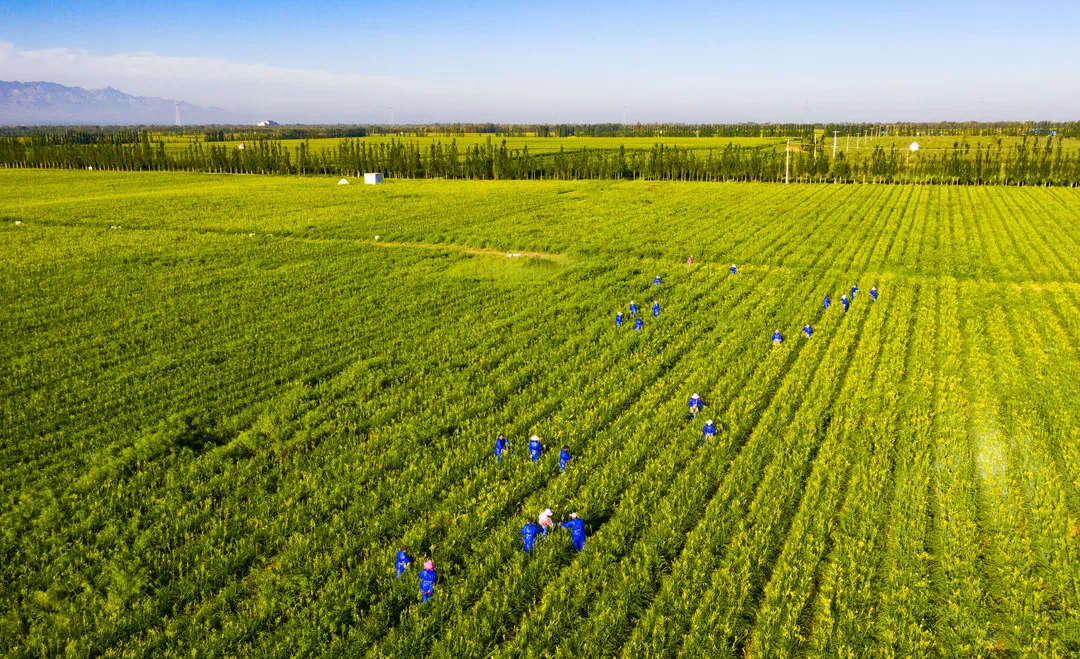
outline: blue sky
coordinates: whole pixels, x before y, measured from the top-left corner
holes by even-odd
[[[388,122],[391,110],[397,123],[440,121],[577,122],[639,121],[831,121],[1080,119],[1080,41],[1076,37],[1080,2],[935,2],[873,3],[840,1],[751,3],[690,1],[569,3],[381,2],[178,1],[162,2],[0,0],[0,80],[46,80],[87,87],[111,86],[131,93],[181,99],[281,121]]]

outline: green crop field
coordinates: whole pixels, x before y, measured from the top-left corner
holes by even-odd
[[[0,474],[0,647],[8,656],[727,657],[1070,657],[1080,651],[1080,193],[1070,188],[585,181],[391,181],[381,186],[337,186],[332,178],[29,170],[0,170]],[[519,528],[548,506],[560,522],[576,511],[586,523],[587,541],[579,554],[561,527],[525,555]],[[417,568],[432,557],[439,577],[431,601],[419,603]],[[641,333],[613,321],[633,299],[646,311]],[[417,561],[395,580],[394,553],[404,543]],[[709,404],[702,418],[688,419],[687,398],[696,391]],[[547,447],[536,464],[525,453],[532,433]],[[492,453],[499,432],[512,442],[500,466]],[[839,297],[857,283],[860,290],[846,314]],[[556,463],[563,444],[575,455],[563,474]],[[716,420],[716,437],[703,442],[703,418]]]

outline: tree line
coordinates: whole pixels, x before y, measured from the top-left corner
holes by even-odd
[[[422,145],[412,140],[392,140],[373,144],[361,139],[344,138],[334,147],[313,149],[307,141],[292,150],[277,140],[256,139],[239,148],[231,145],[197,142],[178,152],[168,153],[162,141],[153,142],[145,132],[137,144],[115,143],[86,144],[37,138],[0,137],[0,164],[4,167],[178,171],[253,174],[358,176],[376,170],[388,177],[494,180],[524,180],[637,179],[694,181],[837,182],[1080,186],[1080,152],[1065,149],[1060,136],[1054,139],[1034,137],[1006,147],[1000,139],[993,144],[954,143],[953,149],[912,153],[905,149],[877,147],[852,153],[841,151],[832,159],[828,149],[759,147],[729,144],[721,148],[692,150],[658,143],[650,149],[564,149],[554,153],[534,154],[527,148],[508,148],[505,140],[459,147],[456,140]]]

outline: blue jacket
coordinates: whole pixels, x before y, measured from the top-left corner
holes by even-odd
[[[431,593],[437,580],[437,573],[433,568],[432,570],[424,569],[419,572],[418,576],[420,580],[420,592],[425,593]]]
[[[523,547],[526,552],[530,551],[533,547],[536,538],[541,532],[540,527],[531,522],[527,522],[522,528],[520,532],[523,537]]]
[[[808,325],[802,329],[804,333],[808,338],[812,336],[813,332],[813,330],[811,326]]]
[[[639,331],[642,329],[643,325],[643,320],[640,318],[638,318],[635,323],[635,330]]]
[[[579,518],[574,518],[560,524],[561,526],[570,530],[571,534],[574,539],[584,539],[585,535],[585,528],[584,521]]]
[[[825,296],[823,301],[823,305],[824,309],[828,309],[831,303],[831,299],[827,296]]]
[[[534,462],[538,460],[543,450],[543,446],[541,442],[537,440],[533,440],[529,442],[528,447],[531,457]]]
[[[851,298],[853,299],[858,291],[858,289],[857,285],[853,285],[851,288]]]
[[[615,323],[617,327],[621,326],[623,323],[623,318],[621,312],[620,312],[616,314]]]
[[[735,265],[732,265],[729,269],[731,274],[736,274],[737,270]]]
[[[654,317],[658,317],[660,313],[660,307],[659,303],[655,303],[652,307],[652,309]]]
[[[399,574],[403,572],[413,560],[405,550],[398,550],[396,557],[396,569]]]
[[[654,286],[655,285],[659,285],[663,282],[660,276],[656,276],[653,281]]]
[[[841,301],[842,304],[845,310],[846,312],[850,304],[847,296],[842,296]]]
[[[632,315],[636,315],[638,308],[636,304],[635,303],[631,303],[629,307],[629,313]]]
[[[871,298],[875,300],[877,299],[878,295],[878,293],[876,287],[875,287],[871,289],[870,294]]]
[[[496,438],[495,443],[494,451],[496,455],[502,455],[502,454],[506,447],[508,442],[504,437],[500,436]]]
[[[707,439],[710,437],[714,437],[716,433],[715,424],[706,424],[703,428],[703,439]]]
[[[568,464],[572,458],[571,454],[565,450],[560,451],[559,465],[561,469],[565,469]]]
[[[696,406],[702,408],[706,406],[704,402],[701,398],[694,398],[692,397],[688,399],[688,407],[692,408]]]
[[[782,341],[783,338],[781,333],[779,331],[775,331],[772,336],[773,341]]]

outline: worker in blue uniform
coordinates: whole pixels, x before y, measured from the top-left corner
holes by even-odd
[[[783,341],[783,337],[779,329],[775,329],[772,337],[772,341],[774,345],[778,345]]]
[[[716,435],[716,429],[714,424],[712,420],[708,420],[703,428],[703,440],[707,442]]]
[[[540,439],[537,435],[533,435],[530,440],[527,446],[530,456],[532,462],[536,463],[539,459],[543,450],[543,446]]]
[[[572,455],[569,451],[569,446],[563,446],[560,452],[559,463],[560,473],[565,472],[566,468],[572,459]]]
[[[641,318],[637,318],[635,322],[634,330],[637,332],[641,331],[643,327],[643,321]]]
[[[616,327],[621,327],[623,323],[623,317],[621,312],[617,312],[616,314],[615,321]]]
[[[654,301],[654,305],[653,303],[652,308],[653,316],[657,318],[660,314],[660,304],[658,301]]]
[[[574,552],[583,550],[586,537],[584,522],[578,517],[576,513],[571,513],[569,521],[559,523],[561,527],[570,529]]]
[[[424,563],[424,569],[418,573],[420,584],[421,602],[426,602],[433,596],[433,590],[437,580],[437,574],[432,560],[429,560]]]
[[[504,452],[509,445],[509,443],[501,433],[496,437],[494,450],[497,460],[497,462],[501,464],[501,460]]]
[[[872,301],[876,301],[878,297],[878,292],[876,288],[877,287],[872,287],[870,291],[870,294]]]
[[[633,316],[637,314],[638,308],[635,302],[631,301],[630,305],[629,306],[629,313]]]
[[[688,405],[690,418],[694,419],[701,409],[707,405],[705,403],[696,392],[688,399]]]
[[[845,312],[847,312],[849,308],[850,303],[846,295],[842,295],[841,299],[841,303],[843,306]]]
[[[823,307],[826,311],[827,310],[831,304],[831,300],[829,296],[827,295],[826,295],[823,300]]]
[[[520,532],[523,538],[523,551],[528,554],[533,548],[536,538],[542,532],[539,526],[532,522],[531,518],[525,518],[525,523]]]
[[[401,576],[412,562],[413,558],[409,555],[406,546],[402,546],[396,555],[395,566],[397,577]]]
[[[654,286],[659,286],[662,282],[662,278],[658,275],[657,274],[654,278],[653,282]]]
[[[812,337],[813,333],[813,329],[811,325],[807,323],[802,329],[803,332],[808,339]]]

